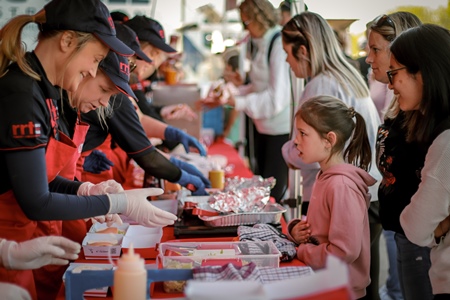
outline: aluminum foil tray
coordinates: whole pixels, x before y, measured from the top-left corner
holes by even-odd
[[[268,203],[264,208],[263,212],[251,213],[238,213],[225,215],[215,216],[199,216],[200,219],[204,221],[205,225],[213,227],[235,226],[246,225],[251,225],[259,223],[279,224],[283,213],[287,210],[282,206],[276,203]]]

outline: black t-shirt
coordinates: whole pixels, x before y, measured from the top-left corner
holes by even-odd
[[[91,150],[101,145],[109,133],[110,133],[115,143],[120,147],[132,158],[138,157],[155,150],[145,133],[139,120],[139,118],[131,101],[124,94],[119,94],[111,98],[110,103],[112,110],[111,115],[106,117],[106,125],[102,125],[96,110],[82,115],[82,120],[89,123],[90,127],[83,147],[83,151]]]
[[[57,108],[57,100],[60,96],[60,89],[55,87],[48,81],[45,72],[38,59],[34,53],[27,53],[26,58],[33,70],[40,76],[41,80],[35,80],[22,72],[16,64],[9,66],[7,73],[0,78],[0,195],[12,189],[18,203],[29,218],[35,220],[68,220],[85,218],[104,214],[108,212],[110,204],[107,196],[100,196],[80,197],[75,195],[80,183],[58,177],[49,184],[47,180],[45,150],[47,143],[52,132],[52,126],[50,120],[50,112],[45,101],[52,101]]]
[[[427,149],[417,143],[406,143],[406,129],[401,125],[404,121],[404,114],[400,113],[395,119],[386,121],[379,127],[376,146],[377,152],[377,166],[383,176],[378,192],[380,208],[379,212],[382,225],[384,229],[393,231],[404,234],[403,230],[400,224],[400,215],[403,210],[410,202],[411,198],[417,190],[420,182],[420,173],[424,163]]]

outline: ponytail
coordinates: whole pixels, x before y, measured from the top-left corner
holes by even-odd
[[[296,117],[300,117],[303,121],[312,127],[326,140],[328,132],[334,132],[337,136],[336,141],[330,152],[329,160],[332,156],[343,152],[343,157],[346,158],[347,162],[359,167],[367,171],[369,169],[372,157],[371,149],[366,129],[365,121],[361,115],[355,111],[353,107],[349,107],[339,99],[331,96],[321,95],[309,99],[302,104],[296,114]],[[350,138],[350,142],[344,151],[345,144]],[[353,120],[356,119],[356,124]]]
[[[344,157],[347,157],[347,161],[352,164],[357,166],[367,171],[369,170],[372,158],[371,149],[367,133],[365,121],[363,117],[351,107],[348,113],[355,117],[356,121],[356,125],[351,139],[349,144],[344,152]]]
[[[10,64],[16,62],[20,69],[29,76],[37,80],[40,80],[40,76],[35,72],[32,69],[25,58],[25,54],[26,50],[24,45],[21,40],[22,31],[25,26],[30,23],[45,23],[45,11],[42,10],[34,15],[20,15],[10,20],[0,31],[0,77],[4,75]]]

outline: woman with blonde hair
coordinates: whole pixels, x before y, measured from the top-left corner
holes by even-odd
[[[333,31],[326,21],[318,14],[311,12],[304,12],[295,16],[284,26],[282,31],[283,47],[287,54],[287,61],[297,78],[303,78],[307,80],[304,90],[298,103],[300,105],[309,98],[319,95],[330,95],[338,98],[348,105],[353,107],[362,115],[366,122],[370,142],[373,148],[375,144],[376,131],[380,121],[375,107],[369,96],[369,91],[362,77],[356,69],[348,63],[343,54]],[[283,147],[283,155],[286,162],[290,167],[300,169],[303,177],[303,201],[309,202],[312,185],[319,169],[317,164],[304,164],[297,154],[294,135]],[[372,167],[369,172],[375,179],[380,179],[379,173]],[[376,189],[371,188],[372,202],[376,197]]]
[[[70,93],[75,92],[86,76],[95,77],[100,61],[104,59],[110,49],[123,55],[133,55],[133,51],[117,39],[109,11],[100,0],[54,0],[47,3],[43,9],[34,15],[21,15],[11,19],[0,31],[0,72],[0,237],[18,242],[26,241],[38,236],[61,235],[61,220],[80,219],[115,213],[122,213],[147,226],[161,226],[172,224],[176,217],[149,204],[146,197],[161,191],[137,190],[119,193],[121,186],[114,182],[104,182],[97,185],[87,182],[75,182],[65,178],[73,178],[80,147],[83,142],[88,126],[78,121],[70,134],[61,131],[57,104],[63,93],[63,89]],[[40,289],[37,294],[32,270],[17,271],[0,268],[0,281],[13,283],[26,288],[34,300],[38,294],[56,292]],[[22,28],[31,22],[38,23],[40,30],[37,46],[34,51],[26,53],[20,41]],[[94,109],[108,104],[100,99],[90,104],[84,109]]]

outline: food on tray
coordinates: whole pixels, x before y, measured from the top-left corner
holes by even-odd
[[[95,232],[97,233],[106,234],[110,233],[113,234],[117,234],[119,233],[119,229],[116,227],[108,227],[104,229],[100,229]]]
[[[87,241],[87,245],[92,246],[113,246],[118,245],[118,241],[117,240],[105,241],[96,241],[92,240],[94,241]]]
[[[164,282],[163,283],[163,288],[166,293],[178,293],[183,292],[184,288],[186,284],[186,281],[166,281]],[[193,262],[182,262],[174,260],[168,260],[168,261],[164,268],[167,269],[192,269],[193,267]]]

